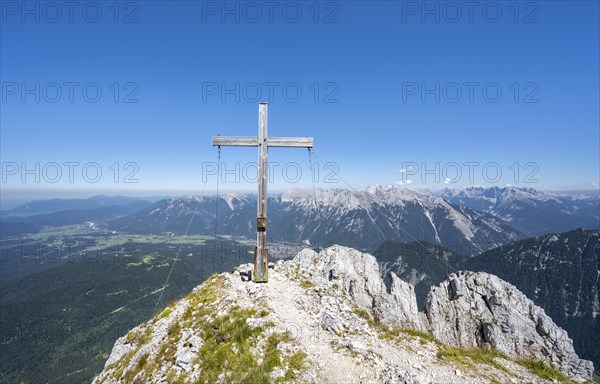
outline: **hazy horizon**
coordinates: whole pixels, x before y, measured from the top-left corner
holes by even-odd
[[[3,189],[0,194],[0,200],[1,210],[9,210],[33,201],[60,199],[86,199],[97,196],[121,197],[131,197],[152,200],[200,195],[207,196],[216,195],[216,189],[209,189],[204,191],[178,190],[110,190],[103,189],[95,190],[84,189],[56,190],[11,190]],[[504,188],[512,185],[478,185],[456,186],[448,185],[438,188],[430,188],[413,185],[389,184],[373,184],[369,185],[363,185],[356,188],[341,185],[325,186],[315,186],[316,189],[344,189],[363,190],[370,186],[391,185],[412,190],[424,190],[435,192],[445,189],[464,189],[475,187],[491,188],[495,187]],[[518,188],[532,188],[544,192],[558,192],[571,193],[600,191],[598,186],[582,186],[578,188],[541,188],[534,186],[512,186]],[[219,194],[231,193],[257,194],[256,190],[228,188],[220,188]],[[267,191],[269,195],[278,195],[292,189],[312,190],[312,187],[303,187],[291,186],[284,189],[275,189]]]

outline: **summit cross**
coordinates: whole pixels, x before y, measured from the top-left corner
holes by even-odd
[[[268,103],[259,103],[258,133],[258,137],[236,136],[213,136],[212,141],[212,146],[233,146],[258,147],[258,191],[257,214],[257,243],[254,253],[254,273],[253,278],[254,282],[268,282],[268,248],[266,244],[267,210],[268,153],[268,147],[309,148],[313,148],[313,138],[303,137],[268,137],[267,133],[268,127]]]

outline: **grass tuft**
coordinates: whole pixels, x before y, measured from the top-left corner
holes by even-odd
[[[259,338],[270,324],[266,323],[262,327],[250,328],[246,323],[247,319],[257,314],[257,310],[248,310],[237,307],[233,307],[230,312],[220,317],[205,322],[201,331],[201,336],[205,343],[199,351],[200,376],[197,383],[216,382],[221,373],[225,373],[225,381],[238,383],[255,384],[271,382],[270,374],[277,367],[285,367],[286,361],[278,347],[280,342],[288,342],[292,339],[289,333],[274,333],[269,336],[266,341],[261,362],[259,363],[252,350],[256,347]],[[269,313],[265,310],[258,311],[258,316],[264,317]],[[294,362],[298,366],[298,356]]]
[[[300,287],[307,289],[314,287],[314,284],[308,280],[304,279],[299,283]]]
[[[353,311],[356,315],[370,322],[372,320],[371,316],[369,312],[361,308],[355,307]]]
[[[504,372],[510,374],[510,372],[502,365],[495,360],[499,358],[510,361],[510,359],[500,351],[492,349],[485,349],[473,348],[469,349],[440,345],[438,352],[437,357],[443,360],[449,361],[453,361],[466,367],[473,368],[473,363],[480,364],[487,364]]]
[[[515,362],[524,367],[530,372],[544,379],[553,381],[557,381],[561,383],[570,383],[569,379],[565,375],[553,368],[543,361],[539,360],[525,359],[519,359]]]
[[[167,308],[160,314],[160,318],[162,319],[167,317],[172,313],[173,309],[171,308]]]

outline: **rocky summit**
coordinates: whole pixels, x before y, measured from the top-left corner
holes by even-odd
[[[560,328],[539,308],[513,286],[494,276],[484,273],[461,272],[450,276],[429,292],[423,312],[419,312],[413,286],[390,274],[388,285],[382,278],[374,256],[341,246],[332,246],[318,253],[305,248],[291,261],[279,261],[269,268],[269,283],[260,285],[249,281],[250,264],[241,265],[234,272],[215,275],[196,288],[186,297],[170,305],[149,321],[136,327],[117,341],[102,373],[94,379],[94,383],[277,383],[290,382],[321,383],[520,383],[584,382],[592,379],[592,362],[579,359],[566,332]]]

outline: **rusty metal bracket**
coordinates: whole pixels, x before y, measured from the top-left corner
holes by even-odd
[[[257,220],[257,231],[261,232],[265,232],[266,230],[267,219],[263,217],[258,217]]]

